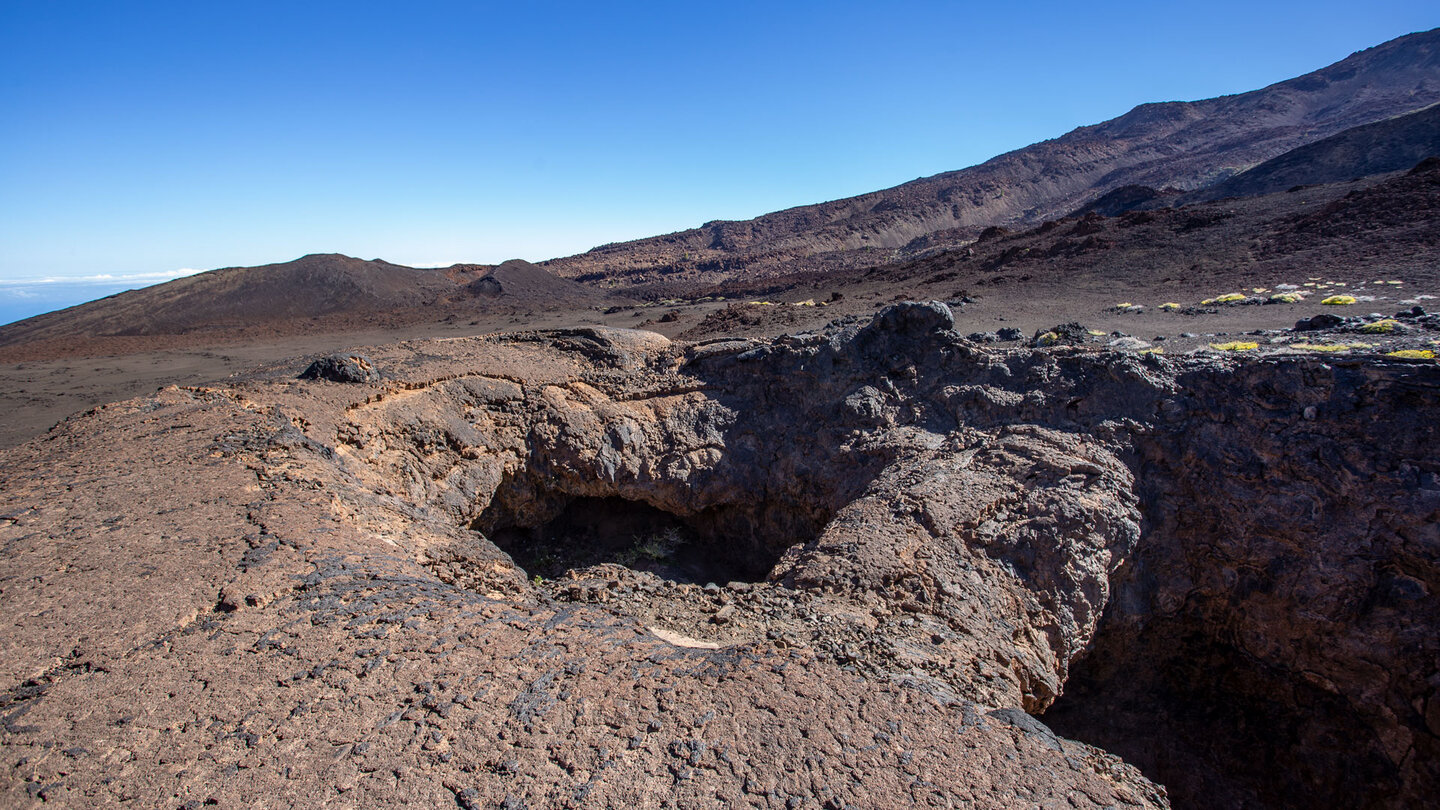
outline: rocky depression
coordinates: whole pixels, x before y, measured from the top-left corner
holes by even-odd
[[[590,329],[403,344],[369,350],[353,382],[295,378],[295,367],[95,409],[0,457],[0,609],[8,629],[0,662],[0,786],[8,804],[185,806],[398,805],[481,807],[1007,807],[1412,806],[1440,788],[1440,636],[1437,632],[1440,371],[1433,362],[1384,358],[1175,358],[1070,348],[994,351],[960,339],[943,304],[901,304],[862,327],[762,341],[674,344],[653,333]]]

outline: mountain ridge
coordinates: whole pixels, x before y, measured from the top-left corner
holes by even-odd
[[[1214,187],[1291,151],[1364,126],[1377,126],[1440,103],[1440,28],[1405,36],[1358,52],[1328,67],[1254,91],[1197,101],[1143,103],[1121,116],[999,155],[983,163],[853,197],[779,211],[746,221],[712,221],[696,229],[601,246],[582,254],[545,261],[423,269],[332,254],[311,254],[293,261],[248,268],[222,268],[0,327],[0,346],[83,337],[117,337],[243,329],[269,324],[288,330],[406,322],[432,316],[456,318],[496,306],[526,312],[564,307],[604,309],[605,301],[630,288],[653,299],[661,288],[779,279],[792,274],[845,273],[966,245],[988,227],[1028,228],[1104,202],[1107,214],[1128,209],[1145,188],[1163,188],[1170,196]]]
[[[596,306],[614,297],[556,276],[528,262],[513,259],[498,266],[462,265],[434,269],[407,267],[379,259],[365,260],[335,253],[306,255],[291,261],[251,267],[218,268],[150,287],[124,292],[0,327],[0,346],[77,337],[119,338],[186,334],[203,331],[238,330],[270,324],[286,324],[288,331],[305,331],[296,324],[384,318],[398,323],[431,317],[456,316],[478,308],[532,308],[545,305]]]
[[[973,236],[989,225],[1025,226],[1063,215],[1118,187],[1133,184],[1191,190],[1218,182],[1293,148],[1358,125],[1405,113],[1440,100],[1440,29],[1407,35],[1356,53],[1330,66],[1249,92],[1195,101],[1170,101],[1141,104],[1115,119],[1077,128],[1061,136],[1004,153],[978,165],[914,180],[891,188],[813,205],[789,208],[744,221],[714,221],[697,228],[629,242],[604,245],[587,252],[540,263],[562,276],[636,285],[669,277],[725,281],[741,272],[772,276],[798,269],[811,269],[825,254],[871,249],[895,250],[937,231],[961,229]]]
[[[1293,186],[1341,181],[1352,178],[1408,169],[1427,157],[1440,155],[1440,102],[1418,110],[1345,130],[1320,140],[1303,145],[1234,176],[1218,184],[1181,197],[1180,202],[1202,201],[1235,196],[1249,196],[1283,191]]]

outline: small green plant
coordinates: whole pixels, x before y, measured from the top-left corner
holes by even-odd
[[[539,574],[532,575],[531,581],[532,585],[537,588],[542,586],[544,582],[544,578]]]
[[[1287,293],[1277,293],[1270,296],[1269,298],[1270,302],[1291,304],[1300,302],[1304,299],[1299,293],[1289,292]]]
[[[1408,359],[1436,359],[1436,354],[1433,350],[1423,349],[1405,349],[1387,353],[1387,356]]]
[[[1039,347],[1045,347],[1054,345],[1058,343],[1060,339],[1059,334],[1053,331],[1048,331],[1036,338],[1034,344]]]
[[[1355,304],[1357,299],[1353,296],[1349,295],[1334,295],[1326,298],[1321,301],[1321,305],[1329,305],[1333,306],[1342,305],[1350,305]]]
[[[1361,327],[1360,331],[1368,334],[1387,334],[1395,331],[1396,327],[1400,324],[1395,319],[1383,319],[1366,324]]]
[[[677,528],[672,527],[647,535],[637,535],[632,545],[617,556],[617,562],[627,567],[632,567],[641,561],[660,562],[668,560],[685,541]]]
[[[1215,344],[1210,344],[1211,348],[1223,351],[1246,351],[1253,350],[1258,348],[1258,343],[1246,341],[1232,341],[1228,342]]]
[[[1181,308],[1181,304],[1174,302],[1166,302],[1159,305],[1159,309],[1167,311],[1177,311]]]
[[[678,530],[669,528],[642,539],[637,548],[639,555],[653,561],[661,561],[670,557],[681,544],[683,540]]]

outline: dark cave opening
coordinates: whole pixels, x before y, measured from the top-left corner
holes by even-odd
[[[646,571],[671,581],[695,584],[762,581],[788,545],[758,541],[753,537],[728,534],[719,527],[742,522],[720,519],[721,510],[713,510],[685,519],[645,503],[617,497],[576,497],[567,499],[554,516],[544,520],[518,518],[501,509],[489,510],[472,524],[512,558],[529,575],[548,579],[559,577],[567,571],[611,562],[638,571]]]
[[[1355,808],[1388,807],[1400,785],[1399,775],[1372,732],[1344,697],[1326,691],[1288,672],[1259,661],[1203,630],[1196,619],[1175,618],[1153,621],[1136,636],[1118,638],[1102,629],[1091,652],[1073,667],[1063,694],[1041,718],[1057,733],[1113,752],[1141,769],[1150,778],[1166,786],[1176,810],[1222,807],[1249,810],[1335,806],[1336,801]]]

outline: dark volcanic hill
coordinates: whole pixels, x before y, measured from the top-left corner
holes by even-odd
[[[1223,182],[1191,195],[1190,199],[1215,199],[1256,195],[1284,191],[1294,186],[1338,182],[1358,177],[1408,169],[1427,157],[1440,156],[1440,103],[1415,112],[1353,128],[1278,156]]]
[[[451,296],[452,299],[477,298],[501,302],[518,307],[595,304],[607,299],[606,294],[571,280],[561,278],[538,266],[524,260],[512,259],[492,268],[479,265],[456,265],[446,271],[453,277],[460,277],[462,273],[483,273]]]
[[[253,267],[233,267],[210,271],[147,288],[127,292],[0,327],[0,346],[92,338],[168,335],[245,330],[290,333],[318,328],[342,331],[375,324],[394,325],[485,311],[512,311],[546,307],[584,309],[611,300],[612,296],[555,275],[526,261],[512,260],[495,267],[480,265],[458,265],[442,269],[419,269],[377,260],[368,261],[337,254],[311,254],[290,262]]]
[[[763,276],[824,266],[828,254],[872,248],[897,249],[938,231],[958,229],[973,236],[988,225],[1032,225],[1072,211],[1125,184],[1193,190],[1217,183],[1276,156],[1351,128],[1403,114],[1440,101],[1440,29],[1412,34],[1357,53],[1329,67],[1252,92],[1199,101],[1144,104],[1117,118],[1000,156],[974,167],[924,178],[870,194],[773,213],[745,222],[716,221],[692,230],[630,242],[602,246],[584,254],[551,261],[545,265],[561,276],[643,283],[669,277],[720,280],[742,275]]]
[[[341,313],[399,309],[421,305],[455,288],[455,283],[439,271],[406,267],[379,260],[367,261],[337,254],[311,254],[293,261],[254,267],[233,267],[214,270],[143,289],[124,292],[103,299],[21,321],[0,329],[0,345],[72,335],[128,335],[179,334],[199,329],[246,327],[262,320],[298,319]]]
[[[989,236],[962,248],[938,251],[923,258],[855,272],[855,277],[888,278],[913,284],[943,283],[1020,306],[1028,300],[1050,301],[1113,290],[1139,303],[1188,302],[1181,290],[1210,288],[1212,295],[1316,278],[1350,280],[1356,295],[1377,292],[1365,282],[1402,276],[1416,289],[1380,288],[1381,301],[1398,301],[1413,293],[1432,292],[1440,283],[1435,257],[1440,249],[1440,161],[1426,160],[1407,171],[1299,190],[1124,213],[1113,218],[1093,214],[1050,221],[1026,231]],[[831,276],[832,285],[844,276]]]

